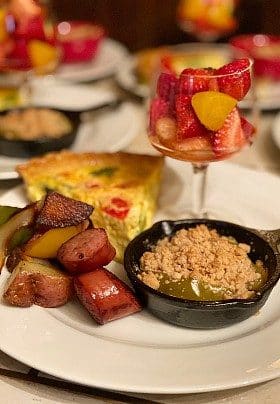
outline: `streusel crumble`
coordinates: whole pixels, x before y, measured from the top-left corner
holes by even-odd
[[[145,283],[153,288],[174,296],[197,300],[247,299],[253,297],[266,280],[267,272],[261,260],[253,263],[249,257],[250,245],[239,243],[231,237],[222,236],[214,229],[210,229],[204,225],[199,225],[193,228],[179,230],[173,237],[159,240],[152,250],[144,253],[140,260],[141,272],[138,276]]]

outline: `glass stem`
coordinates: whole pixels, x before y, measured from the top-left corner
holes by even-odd
[[[192,208],[193,214],[195,218],[207,218],[207,211],[205,211],[205,202],[206,186],[207,172],[208,164],[192,164],[193,169],[192,198]]]

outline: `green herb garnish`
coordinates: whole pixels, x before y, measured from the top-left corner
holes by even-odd
[[[101,176],[112,177],[118,169],[117,167],[105,167],[100,169],[92,171],[91,174],[91,175],[96,176]]]

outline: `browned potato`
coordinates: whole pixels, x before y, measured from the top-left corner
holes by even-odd
[[[36,219],[36,226],[39,231],[45,231],[52,228],[62,228],[72,226],[76,226],[84,221],[89,218],[93,211],[93,207],[83,202],[70,198],[64,196],[56,192],[51,192],[46,195],[42,207]]]
[[[34,234],[30,240],[22,247],[24,254],[33,257],[41,258],[45,259],[50,258],[56,258],[57,252],[61,245],[77,234],[81,232],[87,228],[89,224],[89,220],[87,220],[76,226],[72,226],[60,228],[51,229],[42,234]]]
[[[9,272],[12,272],[14,269],[23,258],[24,256],[22,249],[23,248],[17,247],[16,248],[15,247],[7,258],[6,263],[6,267]]]
[[[28,257],[24,257],[24,259],[19,262],[8,280],[3,297],[6,302],[12,305],[23,307],[28,307],[34,304],[44,307],[57,307],[66,303],[71,297],[73,293],[73,283],[72,278],[68,276],[52,265],[48,261],[40,260]]]

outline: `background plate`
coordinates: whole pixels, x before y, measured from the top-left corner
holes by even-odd
[[[221,330],[195,330],[179,328],[163,322],[144,311],[133,316],[98,327],[81,306],[74,301],[59,309],[44,309],[35,306],[28,309],[10,307],[1,302],[0,307],[1,326],[0,331],[0,349],[9,355],[28,365],[55,376],[77,383],[114,390],[149,393],[187,393],[226,389],[248,385],[271,379],[280,375],[280,349],[279,344],[280,322],[280,285],[277,285],[263,308],[259,314],[239,324]],[[273,229],[280,226],[279,210],[280,192],[280,178],[270,174],[254,171],[225,163],[210,164],[206,201],[207,207],[217,210],[225,206],[233,215],[237,214],[248,227]],[[182,207],[187,208],[190,192],[190,176],[191,170],[188,164],[167,159],[162,186],[159,211],[156,219],[167,217],[170,209],[177,210],[178,217],[182,216]],[[0,203],[23,206],[26,202],[23,188],[18,188],[11,191],[1,198]],[[121,265],[114,263],[108,268],[124,279],[124,272]],[[0,278],[0,290],[2,288],[8,273],[4,270]]]
[[[79,152],[117,152],[127,147],[132,141],[143,129],[143,134],[145,130],[143,115],[143,109],[135,103],[125,102],[115,109],[109,110],[105,108],[104,111],[100,111],[92,118],[80,125],[75,142],[71,148],[71,150]],[[24,159],[12,158],[0,155],[0,180],[7,180],[19,177],[15,171],[16,165],[24,162]]]
[[[65,80],[73,82],[87,82],[107,77],[113,75],[116,71],[118,67],[121,63],[123,59],[127,54],[127,50],[123,45],[116,41],[107,38],[103,42],[97,57],[90,62],[86,63],[81,63],[65,64],[59,67],[54,76],[58,79]]]

